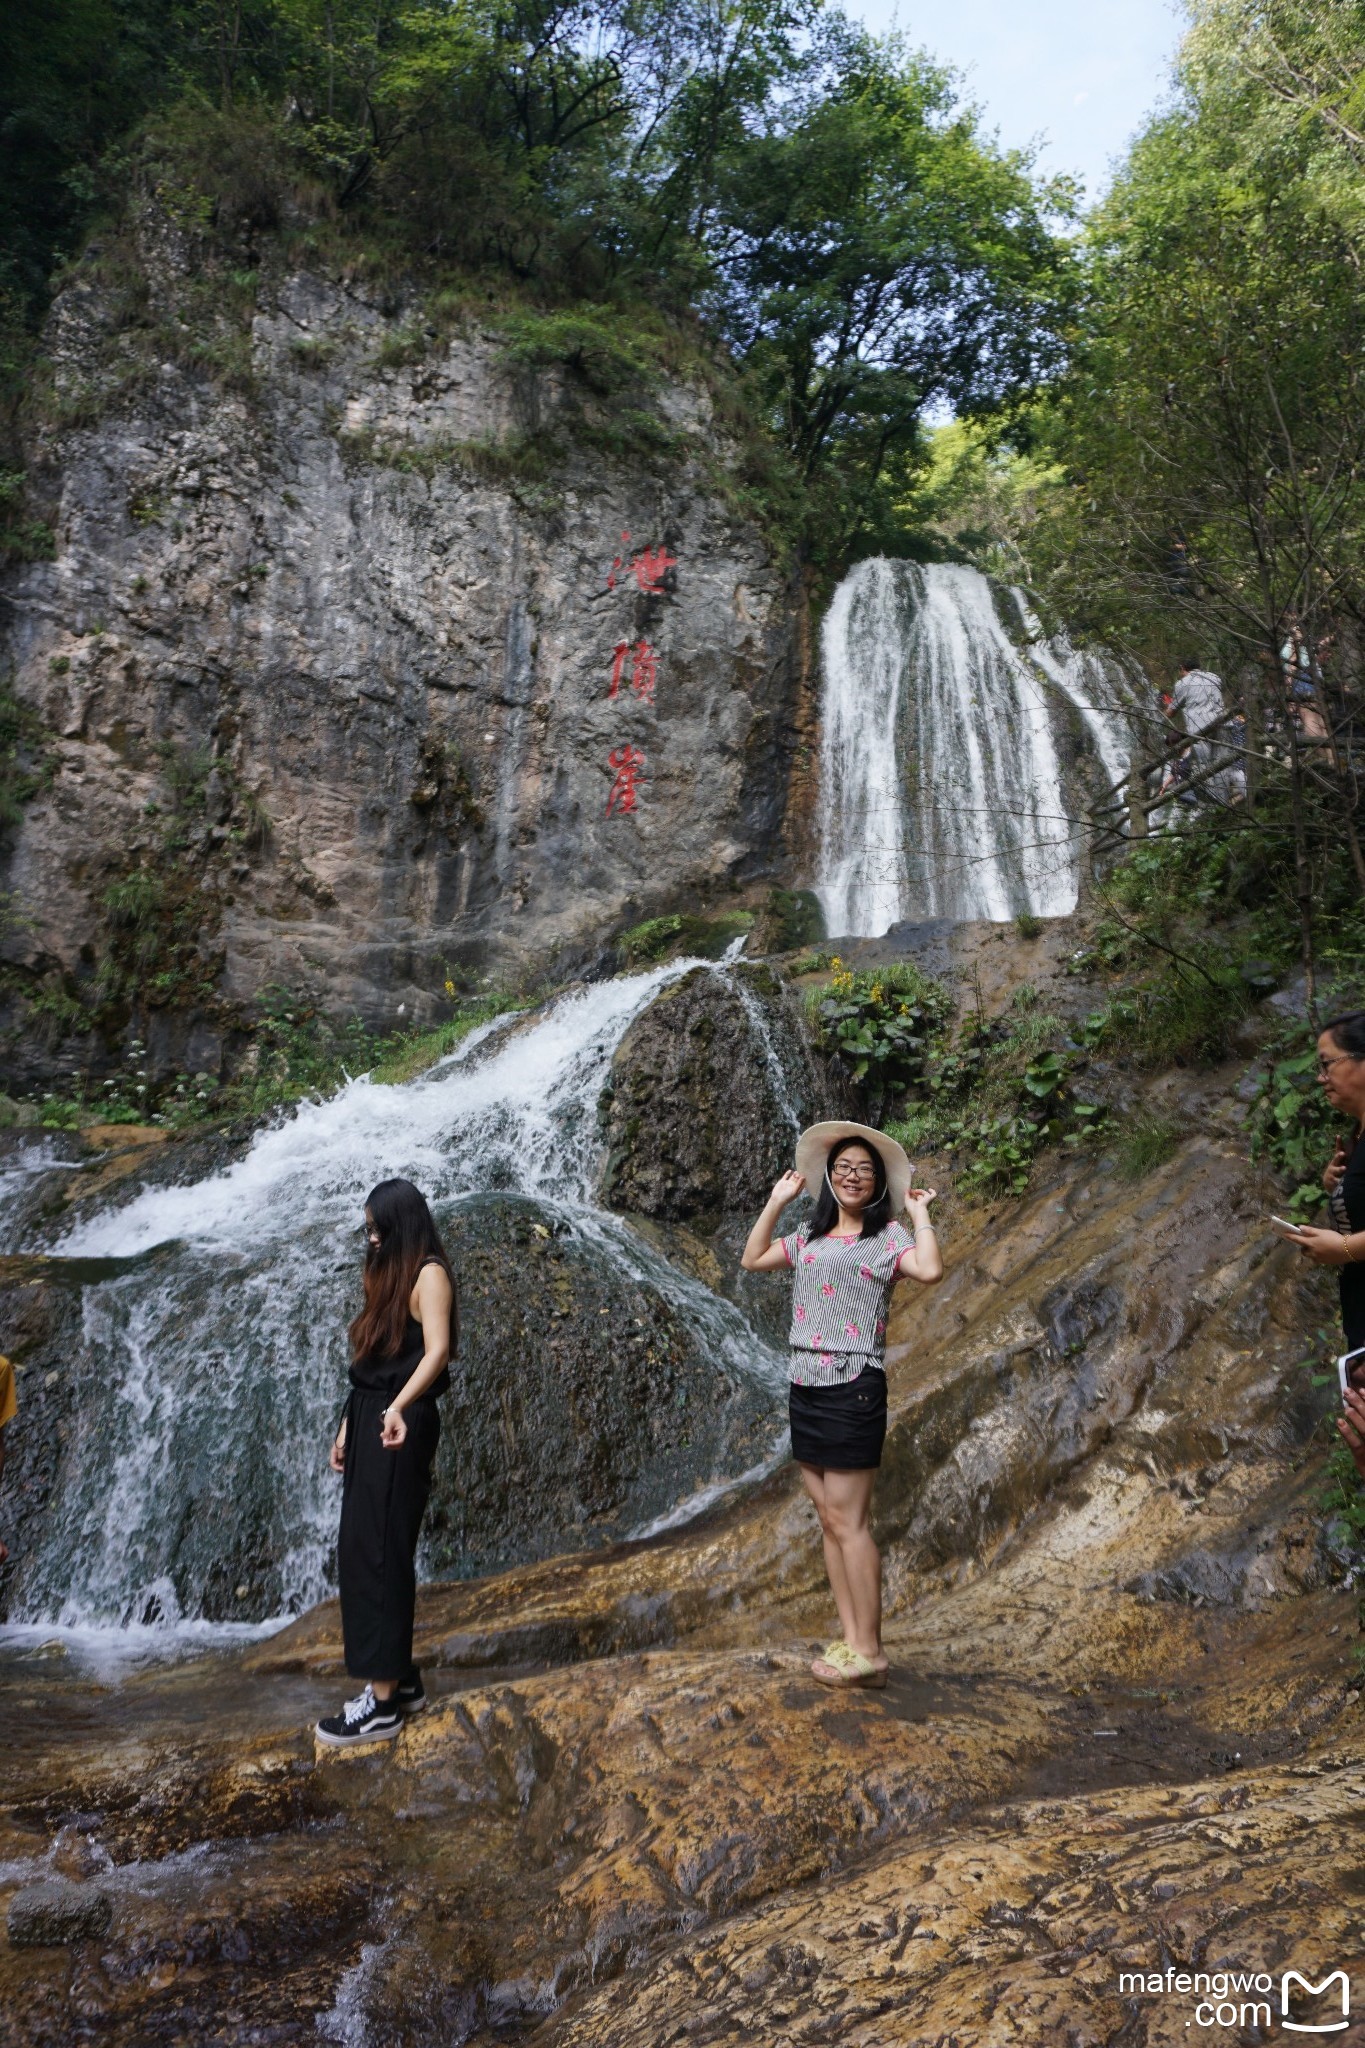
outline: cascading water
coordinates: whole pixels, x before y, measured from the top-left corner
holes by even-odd
[[[835,593],[824,624],[819,893],[830,935],[879,935],[901,919],[953,918],[1003,920],[1024,912],[1057,917],[1076,907],[1080,835],[1064,790],[1054,719],[1070,705],[1112,783],[1125,771],[1130,741],[1123,680],[1115,662],[1075,651],[1063,638],[1047,642],[1019,592],[1007,594],[1017,614],[1011,635],[990,582],[975,569],[951,565],[920,565],[877,558],[858,564]]]
[[[569,993],[537,1017],[488,1026],[425,1077],[397,1087],[361,1079],[260,1135],[238,1163],[196,1186],[147,1189],[125,1206],[76,1225],[58,1253],[129,1262],[84,1290],[85,1330],[99,1373],[80,1395],[62,1482],[38,1553],[26,1560],[12,1619],[77,1627],[176,1624],[197,1614],[216,1553],[230,1551],[243,1526],[258,1532],[276,1562],[281,1611],[296,1612],[329,1591],[338,1499],[323,1460],[345,1387],[343,1328],[358,1274],[358,1205],[369,1186],[392,1173],[414,1178],[442,1212],[502,1190],[535,1198],[539,1213],[591,1247],[622,1287],[678,1308],[721,1375],[776,1391],[784,1385],[783,1364],[734,1307],[676,1268],[592,1199],[598,1097],[625,1027],[663,985],[699,963],[683,962]],[[657,1521],[673,1519],[686,1504],[675,1500]]]

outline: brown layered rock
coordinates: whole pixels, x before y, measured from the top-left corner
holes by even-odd
[[[247,2048],[270,2006],[271,2041],[449,2042],[490,2048],[510,2030],[554,2048],[650,2048],[673,2041],[993,2047],[1003,2036],[1028,2044],[1188,2041],[1195,1998],[1120,1985],[1120,1972],[1271,1975],[1295,1968],[1315,1984],[1356,1955],[1358,1810],[1365,1774],[1356,1594],[1344,1583],[1348,1552],[1322,1514],[1321,1398],[1300,1363],[1329,1302],[1288,1250],[1269,1241],[1224,1090],[1209,1081],[1186,1091],[1191,1135],[1174,1159],[1135,1187],[1116,1180],[1102,1152],[1060,1166],[1027,1202],[956,1215],[943,1287],[902,1299],[893,1322],[891,1435],[876,1510],[886,1550],[892,1676],[884,1693],[831,1695],[810,1679],[809,1653],[832,1629],[812,1515],[784,1472],[672,1535],[421,1593],[418,1648],[436,1703],[390,1747],[315,1754],[307,1725],[340,1684],[335,1609],[322,1608],[233,1665],[141,1676],[108,1693],[45,1675],[46,1724],[12,1713],[22,1675],[0,1680],[19,1748],[0,1765],[0,1904],[60,1855],[111,1893],[111,1934],[85,1949],[0,1951],[0,2002],[23,2041],[53,2042],[86,2011],[115,2044],[184,2037]],[[1255,2019],[1198,2037],[1251,2041]]]

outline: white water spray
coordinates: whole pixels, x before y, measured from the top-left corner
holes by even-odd
[[[1063,638],[1048,643],[1019,593],[1010,593],[1018,614],[1012,638],[988,580],[972,568],[874,560],[859,563],[836,591],[824,624],[819,893],[830,935],[878,935],[900,920],[940,917],[1002,921],[1023,912],[1055,917],[1075,909],[1079,871],[1079,834],[1066,796],[1053,723],[1063,700],[1074,708],[1112,783],[1126,768],[1129,741],[1122,678],[1116,664],[1102,656],[1076,653]]]
[[[393,1174],[411,1178],[438,1204],[506,1190],[532,1198],[593,1246],[622,1281],[645,1287],[680,1311],[722,1376],[779,1390],[784,1366],[735,1308],[677,1269],[593,1200],[599,1095],[625,1027],[664,985],[700,963],[687,961],[570,992],[537,1017],[490,1025],[427,1075],[398,1087],[360,1079],[258,1136],[242,1160],[195,1186],[146,1189],[124,1207],[77,1224],[59,1247],[61,1254],[136,1259],[126,1272],[85,1289],[85,1329],[98,1374],[79,1394],[60,1498],[54,1502],[39,1553],[28,1561],[13,1619],[79,1628],[157,1623],[172,1631],[195,1612],[177,1595],[175,1573],[190,1531],[200,1581],[216,1544],[226,1554],[248,1524],[278,1564],[285,1611],[296,1612],[328,1592],[338,1504],[324,1455],[345,1390],[343,1327],[358,1268],[360,1208],[369,1186]],[[204,1513],[225,1516],[221,1529],[203,1527]]]

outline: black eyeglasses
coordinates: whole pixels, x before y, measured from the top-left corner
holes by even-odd
[[[839,1161],[831,1170],[831,1177],[876,1180],[876,1169],[871,1165],[849,1165]]]

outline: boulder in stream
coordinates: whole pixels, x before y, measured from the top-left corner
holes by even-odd
[[[100,1939],[110,1927],[112,1908],[108,1893],[99,1888],[63,1880],[50,1880],[22,1888],[11,1899],[7,1914],[7,1935],[12,1946],[59,1946]]]
[[[694,1222],[759,1209],[776,1177],[790,1165],[796,1134],[818,1115],[844,1113],[844,1104],[829,1101],[835,1090],[814,1061],[782,982],[767,966],[742,964],[727,974],[699,968],[662,990],[624,1034],[601,1103],[607,1149],[602,1196],[611,1209],[661,1220]]]

